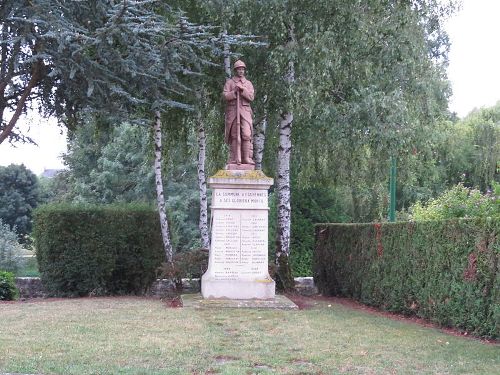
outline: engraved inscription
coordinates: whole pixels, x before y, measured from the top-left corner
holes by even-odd
[[[231,210],[223,209],[213,211],[212,238],[212,267],[214,278],[222,280],[236,280],[240,278],[263,278],[267,276],[268,253],[268,223],[267,210]]]
[[[212,198],[212,208],[221,208],[266,209],[268,208],[268,195],[266,190],[244,189],[215,189]]]

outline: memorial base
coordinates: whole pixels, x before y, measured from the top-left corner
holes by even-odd
[[[220,170],[216,175],[209,178],[209,185],[212,190],[212,203],[211,246],[210,250],[208,268],[201,281],[201,291],[204,299],[224,299],[247,300],[251,299],[272,300],[275,296],[275,283],[268,274],[268,190],[274,181],[258,170]]]
[[[275,297],[275,283],[272,279],[258,280],[250,280],[246,281],[242,280],[216,280],[204,275],[202,278],[202,285],[201,289],[203,297],[207,299],[255,299],[270,300]]]

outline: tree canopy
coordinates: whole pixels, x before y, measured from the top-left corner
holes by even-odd
[[[31,232],[32,222],[31,223],[32,212],[38,204],[39,198],[39,190],[37,176],[23,165],[18,165],[12,164],[6,167],[0,166],[0,218],[4,224],[9,225],[11,230],[15,230],[21,240]]]
[[[200,50],[211,47],[210,35],[204,29],[188,22],[179,11],[175,11],[160,1],[118,1],[106,0],[70,2],[59,0],[43,0],[29,1],[5,0],[0,7],[0,52],[2,56],[0,70],[0,143],[7,139],[11,141],[29,140],[16,130],[15,126],[21,114],[38,99],[42,113],[55,115],[70,127],[74,127],[83,111],[90,110],[111,117],[123,119],[133,117],[139,121],[150,120],[152,111],[176,107],[187,107],[181,96],[188,89],[184,81],[197,73],[204,60]]]

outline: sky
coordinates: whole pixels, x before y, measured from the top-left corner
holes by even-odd
[[[500,0],[464,0],[462,9],[447,21],[446,26],[452,44],[449,57],[448,77],[452,85],[453,93],[449,106],[450,111],[457,113],[459,117],[463,117],[475,108],[493,106],[500,98],[500,50],[499,46],[500,34],[500,23],[498,19],[500,12]],[[18,122],[20,129],[36,141],[39,146],[29,145],[18,145],[14,147],[5,142],[0,145],[0,165],[23,164],[39,176],[45,169],[59,169],[65,167],[60,157],[66,150],[66,134],[63,129],[58,127],[55,119],[41,119],[35,114],[31,114]]]
[[[500,12],[500,0],[465,0],[461,11],[447,22],[446,27],[452,43],[449,58],[450,62],[448,70],[448,77],[452,84],[453,95],[449,104],[450,110],[458,114],[462,118],[475,108],[490,107],[500,100],[500,24],[499,20]]]

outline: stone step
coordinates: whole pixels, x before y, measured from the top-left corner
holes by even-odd
[[[185,308],[206,309],[234,308],[239,309],[268,309],[291,310],[298,310],[298,306],[288,298],[282,295],[275,295],[275,298],[267,300],[247,299],[240,300],[230,299],[204,299],[200,293],[194,294],[185,294],[181,295],[182,306]]]

